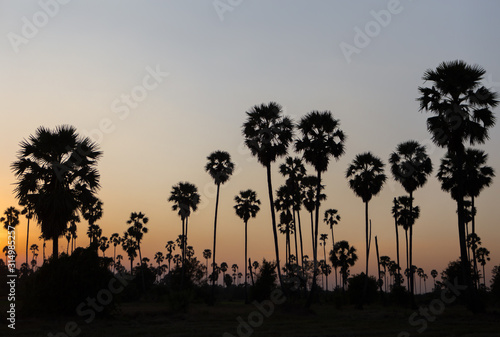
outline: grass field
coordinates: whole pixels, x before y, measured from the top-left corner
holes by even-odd
[[[71,317],[56,319],[19,319],[16,323],[16,330],[7,329],[3,323],[0,332],[0,336],[21,336],[25,337],[50,336],[49,332],[58,337],[70,336],[70,334],[56,334],[63,332],[68,321],[75,321],[78,326],[74,330],[73,336],[88,336],[97,337],[120,336],[128,337],[151,336],[224,336],[257,336],[275,337],[279,336],[330,337],[353,336],[435,336],[500,337],[500,313],[495,311],[474,315],[460,306],[449,306],[433,322],[427,321],[428,327],[420,334],[416,329],[422,327],[422,321],[412,327],[409,322],[409,317],[415,311],[395,307],[367,306],[362,311],[351,307],[336,309],[331,305],[318,304],[308,311],[288,303],[277,307],[269,317],[258,314],[255,306],[251,304],[246,306],[238,302],[224,302],[212,307],[201,304],[192,305],[187,313],[174,313],[162,303],[141,303],[123,304],[114,316],[106,319],[96,319],[88,324],[79,317]],[[238,334],[237,330],[241,321],[247,322],[249,315],[254,327],[249,325]]]

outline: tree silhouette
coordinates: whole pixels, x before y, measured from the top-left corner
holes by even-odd
[[[315,168],[317,174],[315,206],[315,225],[313,255],[314,270],[313,275],[313,281],[310,295],[306,305],[308,307],[311,303],[316,283],[317,263],[317,248],[319,221],[319,216],[321,185],[321,177],[322,173],[326,172],[331,156],[338,160],[344,153],[344,147],[345,135],[341,129],[339,120],[333,118],[331,112],[327,111],[322,112],[316,111],[312,111],[303,117],[300,121],[298,128],[301,134],[300,138],[296,140],[295,146],[297,151],[303,153],[303,159]]]
[[[121,241],[122,247],[129,257],[130,263],[130,269],[131,275],[133,272],[133,263],[134,259],[137,257],[137,247],[138,249],[137,243],[134,237],[129,234],[128,231],[126,231]]]
[[[326,291],[328,291],[328,274],[329,276],[328,269],[326,259],[326,241],[328,238],[328,234],[321,234],[319,240],[322,241],[322,244],[324,252],[324,258],[323,260],[325,265],[323,266],[322,270],[326,280]],[[330,271],[331,273],[331,268]]]
[[[333,250],[335,246],[334,233],[333,229],[334,225],[338,225],[338,224],[341,219],[340,215],[338,214],[338,210],[334,209],[327,209],[324,214],[324,218],[323,221],[330,227],[332,236],[332,248]],[[337,265],[333,265],[335,272],[335,279],[336,287],[338,286],[337,281]]]
[[[222,151],[216,151],[212,153],[207,157],[208,162],[205,167],[205,169],[214,180],[217,187],[216,201],[214,221],[213,257],[213,261],[212,264],[213,268],[212,272],[213,276],[212,281],[212,296],[213,298],[215,289],[216,255],[216,241],[217,223],[217,219],[219,199],[220,185],[228,181],[234,170],[234,165],[231,161],[231,158],[228,152]],[[207,276],[208,274],[208,262],[207,264]]]
[[[113,245],[113,266],[117,265],[116,264],[116,247],[121,244],[122,239],[121,238],[118,233],[113,233],[110,237],[110,243],[114,244]],[[114,270],[116,269],[115,267]]]
[[[168,267],[170,273],[171,270],[171,261],[173,258],[173,254],[172,254],[175,249],[175,245],[174,241],[168,241],[165,247],[167,249],[167,253],[165,257],[168,262]]]
[[[399,232],[398,234],[399,218],[401,209],[401,205],[396,197],[393,200],[393,206],[391,210],[391,212],[395,220],[396,243],[397,259],[397,265],[400,266],[399,244]],[[401,279],[400,269],[398,269],[398,276],[400,279],[397,281],[401,281]]]
[[[356,155],[353,161],[349,166],[346,172],[346,176],[349,180],[349,185],[356,195],[360,197],[365,204],[365,235],[366,255],[365,278],[365,284],[363,288],[363,298],[365,298],[368,284],[368,266],[370,246],[371,236],[371,228],[369,231],[369,226],[368,205],[370,200],[381,191],[383,185],[386,180],[386,176],[384,173],[384,164],[379,158],[374,156],[369,152]]]
[[[273,234],[275,249],[277,269],[279,279],[282,289],[284,285],[282,279],[281,272],[277,231],[276,218],[274,209],[273,192],[271,177],[271,164],[278,158],[286,155],[288,147],[293,138],[293,122],[288,118],[282,116],[282,107],[274,101],[267,105],[263,104],[254,106],[250,111],[246,112],[247,119],[243,126],[243,134],[245,138],[245,145],[249,148],[251,152],[266,169],[267,173],[267,181],[272,223]]]
[[[297,157],[287,157],[284,163],[280,165],[280,173],[287,178],[285,183],[291,191],[293,202],[293,220],[295,233],[295,238],[296,240],[298,230],[300,246],[301,265],[303,269],[303,241],[301,223],[300,213],[302,201],[302,188],[301,183],[303,178],[305,177],[306,171],[301,159]]]
[[[310,216],[311,230],[312,246],[313,252],[315,248],[315,245],[314,214],[316,203],[316,195],[317,181],[318,181],[317,177],[312,175],[307,175],[302,180],[302,202],[307,211],[309,212]],[[319,196],[320,202],[326,200],[326,194],[320,192]],[[325,185],[321,185],[321,189],[323,189]]]
[[[149,220],[143,213],[139,212],[132,212],[130,216],[129,220],[127,220],[127,224],[132,225],[127,229],[127,233],[134,238],[138,248],[139,256],[140,261],[142,262],[141,246],[141,242],[143,238],[144,234],[148,233],[148,229],[146,226]]]
[[[340,273],[342,277],[342,289],[345,290],[345,286],[347,283],[347,279],[349,275],[349,268],[354,265],[358,258],[356,253],[356,249],[352,246],[350,246],[348,242],[343,239],[335,244],[334,249],[330,253],[330,260],[332,264],[337,263],[340,267]]]
[[[290,239],[290,235],[293,230],[294,223],[292,213],[289,211],[292,207],[294,202],[292,192],[288,185],[284,185],[279,187],[276,193],[276,198],[274,203],[276,211],[280,211],[279,230],[286,235],[286,264],[289,264],[290,254],[291,256]]]
[[[21,214],[26,216],[27,222],[27,228],[26,249],[26,263],[28,263],[28,257],[29,237],[29,233],[30,221],[33,217],[34,216],[33,209],[34,211],[34,206],[32,202],[28,199],[24,199],[26,200],[21,200],[19,201],[19,205],[23,207],[21,211]]]
[[[466,178],[462,163],[465,159],[465,148],[464,143],[468,141],[471,145],[482,144],[489,138],[488,129],[495,125],[495,117],[491,110],[498,105],[497,94],[482,86],[481,83],[486,71],[478,65],[469,65],[460,60],[447,62],[442,62],[435,70],[429,69],[423,74],[423,80],[432,82],[432,87],[418,87],[421,96],[417,99],[420,103],[420,111],[428,111],[435,115],[427,119],[427,129],[431,134],[433,142],[440,147],[447,148],[449,155],[456,160],[458,169],[457,174],[458,181],[463,182],[458,185],[455,201],[457,201],[460,254],[462,266],[462,272],[468,288],[468,304],[472,305],[473,297],[472,293],[473,289],[471,277],[467,271],[471,268],[468,267],[464,214],[464,198],[467,192],[465,185]]]
[[[102,236],[99,240],[98,245],[99,243],[99,248],[102,252],[103,253],[103,257],[105,257],[105,251],[109,248],[110,244],[110,242],[106,236]]]
[[[480,263],[483,268],[483,286],[486,287],[486,282],[485,265],[487,261],[490,261],[490,256],[489,258],[490,251],[487,249],[483,247],[479,247],[481,248],[478,248],[476,254],[478,262]]]
[[[154,256],[154,259],[158,266],[158,274],[160,281],[161,279],[162,271],[161,264],[164,260],[164,256],[162,252],[156,252]]]
[[[98,150],[98,146],[88,138],[78,136],[76,129],[70,126],[63,125],[58,127],[53,131],[43,127],[38,128],[35,134],[19,143],[21,148],[18,154],[17,159],[12,165],[12,169],[17,180],[15,191],[15,197],[21,201],[28,200],[33,203],[33,211],[41,227],[42,234],[45,238],[53,240],[53,257],[58,258],[58,241],[72,215],[79,210],[90,199],[99,188],[99,175],[96,168],[97,162],[102,153]]]
[[[220,266],[220,270],[222,271],[223,275],[223,283],[224,283],[227,285],[227,282],[226,284],[225,282],[226,278],[226,275],[225,274],[228,269],[228,264],[226,262],[222,262]]]
[[[247,223],[250,218],[254,218],[260,209],[260,201],[257,197],[256,191],[251,190],[247,190],[245,191],[241,191],[239,195],[235,196],[234,201],[235,199],[236,204],[234,207],[237,215],[244,221],[245,229],[245,279],[245,302],[248,303],[247,278],[247,273],[248,269],[247,264],[248,259],[247,256]]]
[[[418,142],[410,140],[399,144],[394,152],[390,156],[389,161],[391,165],[391,171],[394,179],[402,185],[405,190],[409,195],[410,207],[410,213],[412,213],[413,205],[413,194],[417,188],[422,187],[427,182],[427,178],[432,171],[432,163],[426,152],[425,146],[420,145]],[[409,264],[412,265],[413,255],[413,222],[409,226]],[[414,277],[410,269],[410,290],[412,297],[412,305],[417,306],[414,302]]]
[[[431,276],[433,277],[434,283],[434,289],[436,286],[436,280],[435,280],[438,275],[438,274],[437,270],[433,269],[432,271],[431,269]]]
[[[177,211],[179,216],[181,217],[182,225],[182,230],[180,246],[182,251],[182,277],[181,282],[182,284],[185,272],[186,250],[188,235],[188,221],[191,211],[195,212],[201,199],[196,186],[187,182],[181,182],[171,188],[172,190],[168,201],[173,202],[172,210]]]
[[[85,220],[87,220],[89,224],[89,228],[87,232],[90,240],[90,244],[97,243],[102,233],[99,230],[99,226],[95,223],[102,218],[103,214],[103,205],[102,201],[97,198],[90,198],[82,207],[82,214]]]
[[[208,276],[208,259],[210,259],[212,255],[212,251],[209,249],[205,249],[202,254],[203,254],[203,258],[207,259],[206,260],[206,273],[207,283],[209,279]],[[216,267],[214,263],[213,265],[213,269],[212,276],[215,272]],[[213,284],[215,284],[215,278],[213,278]]]

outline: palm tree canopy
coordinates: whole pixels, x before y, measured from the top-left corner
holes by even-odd
[[[400,208],[396,218],[397,224],[402,227],[406,230],[415,223],[415,220],[419,218],[420,212],[420,206],[412,205],[412,209],[410,212],[410,198],[407,196],[401,196],[397,198],[397,202]]]
[[[317,176],[310,175],[303,178],[301,184],[303,188],[301,190],[302,194],[301,198],[304,206],[308,212],[312,212],[315,210],[317,181],[318,181]],[[326,194],[320,192],[319,199],[320,202],[326,200]],[[324,189],[324,185],[320,185],[320,189]]]
[[[185,218],[190,216],[191,210],[195,212],[200,201],[200,196],[196,186],[190,183],[186,182],[181,182],[178,184],[173,186],[172,189],[171,194],[168,201],[175,203],[172,206],[172,210],[177,211],[179,216],[184,220]]]
[[[497,94],[484,87],[480,83],[485,73],[484,69],[477,65],[469,65],[460,60],[446,62],[442,62],[435,70],[429,69],[424,73],[423,80],[432,82],[432,87],[418,87],[422,96],[417,99],[420,103],[420,110],[431,111],[436,115],[427,119],[427,127],[432,136],[433,141],[439,146],[447,147],[454,152],[461,149],[463,141],[469,141],[471,145],[484,142],[488,137],[488,128],[495,124],[495,118],[491,109],[498,105]]]
[[[484,151],[476,149],[469,148],[465,150],[464,160],[460,166],[458,158],[447,153],[441,162],[437,176],[443,190],[451,193],[453,199],[458,198],[459,189],[460,185],[464,185],[466,196],[477,197],[484,188],[490,186],[493,177],[495,177],[494,169],[486,165],[488,156]],[[464,179],[459,179],[458,175],[461,165],[462,169]]]
[[[247,116],[247,120],[243,125],[243,134],[245,138],[245,144],[262,165],[266,166],[273,162],[279,157],[286,155],[288,147],[293,138],[293,124],[290,118],[282,116],[282,107],[277,103],[271,101],[268,105],[262,104],[253,107],[250,111],[246,112]]]
[[[228,181],[233,172],[234,168],[234,164],[231,162],[231,158],[229,153],[224,151],[216,151],[212,153],[207,157],[208,161],[205,167],[205,171],[209,173],[214,180],[216,185],[223,184]]]
[[[425,146],[420,145],[418,142],[411,140],[399,144],[395,152],[390,155],[389,161],[391,165],[391,171],[395,180],[401,183],[403,187],[408,193],[412,193],[419,187],[423,186],[427,182],[427,177],[432,171],[432,163],[426,152]]]
[[[301,133],[301,138],[297,139],[295,143],[296,150],[303,153],[304,159],[314,167],[319,172],[326,172],[331,155],[337,159],[344,154],[344,142],[346,137],[341,129],[339,128],[340,124],[339,120],[333,118],[330,111],[318,112],[320,111],[312,111],[304,116],[299,123],[298,128]]]
[[[64,231],[71,216],[89,200],[100,187],[99,183],[100,177],[96,168],[98,160],[103,153],[98,149],[98,145],[86,137],[80,137],[73,126],[64,125],[56,127],[53,131],[43,127],[38,128],[34,134],[20,143],[20,149],[16,160],[11,167],[17,179],[15,190],[15,196],[21,201],[28,199],[34,206],[34,213],[40,225],[43,237],[49,239],[59,237]]]
[[[281,164],[279,168],[279,172],[285,177],[287,177],[285,184],[291,189],[293,195],[294,203],[295,210],[300,210],[302,201],[301,196],[302,188],[301,183],[306,174],[306,170],[304,165],[301,159],[297,157],[288,157],[285,159],[285,163]]]
[[[257,213],[260,209],[259,205],[261,203],[259,199],[257,199],[257,195],[255,191],[248,189],[250,190],[241,191],[239,195],[235,196],[234,200],[235,200],[236,204],[234,207],[237,215],[246,223],[251,217],[255,217]]]
[[[334,209],[329,209],[325,211],[324,215],[324,219],[323,221],[331,228],[335,225],[337,225],[341,219],[340,215],[338,214],[338,210]]]
[[[346,172],[346,178],[349,178],[349,185],[356,195],[362,198],[363,202],[369,202],[373,196],[377,195],[381,190],[383,185],[386,180],[386,176],[384,173],[384,164],[380,159],[369,152],[358,154],[348,168]]]
[[[4,229],[9,230],[10,230],[9,227],[14,228],[19,224],[19,217],[20,211],[16,209],[17,208],[10,206],[12,207],[7,208],[4,213],[5,217],[0,217],[0,222],[4,222]]]

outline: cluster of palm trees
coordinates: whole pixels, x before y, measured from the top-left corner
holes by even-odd
[[[337,270],[344,288],[350,267],[357,261],[357,250],[344,240],[335,242],[333,227],[341,221],[337,209],[328,209],[324,214],[324,221],[331,230],[332,247],[327,260],[326,243],[328,235],[319,233],[320,208],[326,197],[324,176],[332,159],[338,159],[345,154],[345,134],[330,111],[311,111],[295,123],[283,114],[282,108],[277,102],[253,106],[247,113],[242,129],[245,144],[266,170],[276,269],[280,285],[286,290],[286,280],[282,273],[289,274],[289,270],[307,271],[308,257],[304,249],[301,210],[303,206],[310,215],[312,254],[312,271],[309,306],[316,288],[318,274],[329,275],[333,267],[337,286]],[[103,154],[89,138],[79,136],[72,126],[59,126],[54,131],[40,126],[34,134],[21,142],[18,158],[11,166],[16,178],[15,195],[23,209],[21,213],[11,206],[1,221],[15,227],[20,213],[28,218],[28,237],[30,219],[35,219],[41,227],[42,239],[53,241],[53,257],[58,258],[58,237],[65,236],[67,240],[67,255],[76,248],[77,224],[82,216],[89,224],[88,233],[90,244],[103,253],[113,244],[113,266],[121,266],[122,256],[116,264],[116,247],[120,245],[129,257],[131,269],[138,252],[141,265],[149,260],[142,257],[141,242],[147,231],[148,218],[142,212],[132,213],[127,223],[129,227],[121,237],[117,232],[106,238],[97,222],[102,216],[102,202],[95,196],[100,187],[97,162]],[[462,61],[442,62],[435,70],[427,70],[422,78],[432,86],[419,88],[420,110],[433,113],[427,120],[427,128],[435,144],[448,150],[441,162],[437,174],[443,190],[449,192],[457,204],[460,255],[465,279],[471,288],[479,285],[478,264],[484,266],[490,252],[481,245],[475,224],[475,202],[481,191],[491,184],[495,171],[486,165],[487,156],[482,150],[465,147],[484,143],[488,138],[488,129],[494,125],[495,118],[491,110],[498,105],[497,95],[480,84],[486,71],[478,66],[471,66]],[[413,228],[421,210],[414,202],[414,193],[427,182],[433,166],[424,146],[413,139],[399,144],[388,159],[393,179],[402,185],[407,195],[395,197],[392,205],[396,234],[396,262],[385,257],[378,259],[379,266],[392,272],[398,284],[402,283],[398,226],[405,229],[407,288],[414,295],[414,273],[426,280],[426,274],[413,267]],[[365,276],[367,281],[372,233],[368,204],[382,189],[387,179],[382,159],[369,152],[356,155],[344,173],[350,187],[362,201],[365,209]],[[154,258],[163,274],[167,267],[161,265],[164,259],[168,260],[168,270],[172,261],[183,270],[187,259],[195,253],[193,247],[188,245],[188,225],[191,214],[197,210],[201,199],[196,186],[188,182],[180,182],[173,186],[168,200],[181,219],[180,235],[176,241],[182,253],[173,255],[175,244],[172,240],[166,244],[167,253],[158,252]],[[234,169],[230,154],[224,151],[214,151],[207,158],[205,169],[217,187],[214,218],[213,250],[206,249],[203,254],[206,261],[205,277],[215,286],[219,274],[228,270],[217,263],[217,226],[220,186],[229,181]],[[260,202],[255,191],[247,189],[235,196],[235,212],[244,222],[245,256],[244,280],[246,288],[249,269],[253,281],[252,264],[248,265],[247,244],[248,221],[260,211]],[[278,170],[287,181],[275,191],[272,184],[272,165],[281,157],[286,157]],[[281,267],[278,231],[285,235],[285,267]],[[323,248],[323,260],[318,260],[318,240]],[[307,175],[305,164],[309,164],[316,173]],[[473,276],[465,272],[472,264]],[[28,239],[25,256],[28,261]],[[210,257],[212,271],[208,273]]]

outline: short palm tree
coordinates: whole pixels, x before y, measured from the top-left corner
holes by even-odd
[[[182,225],[181,247],[182,251],[182,261],[184,266],[186,255],[187,235],[188,227],[188,221],[191,211],[196,211],[200,201],[200,197],[196,186],[190,183],[186,182],[181,182],[171,188],[172,190],[168,201],[173,202],[172,210],[177,211],[179,216],[181,217]]]
[[[208,277],[208,261],[212,256],[212,251],[209,249],[205,249],[202,254],[206,261],[206,278],[208,283],[209,278]],[[212,275],[214,275],[216,267],[214,263],[213,265],[213,270]],[[213,282],[215,282],[215,278],[212,278]]]
[[[487,261],[490,261],[490,256],[489,258],[490,251],[487,249],[483,247],[479,247],[481,248],[478,248],[476,254],[478,262],[480,263],[483,268],[483,286],[486,287],[486,282],[485,265]]]
[[[99,188],[99,175],[96,168],[98,160],[102,154],[97,145],[88,138],[79,136],[74,127],[64,125],[58,127],[53,131],[43,127],[37,129],[35,135],[31,135],[28,139],[21,142],[21,147],[16,161],[11,166],[17,180],[15,191],[15,197],[21,201],[29,199],[34,205],[33,212],[38,222],[41,226],[41,231],[44,238],[53,240],[53,257],[58,258],[58,241],[72,216],[85,205],[88,200],[92,198]]]
[[[330,111],[318,112],[320,111],[312,111],[304,116],[300,121],[298,126],[301,136],[296,140],[295,147],[298,152],[302,152],[304,160],[310,164],[315,168],[317,175],[316,195],[315,206],[315,227],[313,256],[314,266],[312,290],[306,305],[311,305],[313,290],[316,284],[317,262],[317,247],[319,224],[319,216],[321,184],[322,182],[321,177],[322,173],[326,172],[331,157],[338,159],[345,153],[345,134],[340,128],[340,120],[334,119]]]
[[[432,271],[431,269],[431,276],[433,277],[434,283],[434,289],[436,286],[436,278],[438,275],[438,274],[437,270],[433,269]]]
[[[84,219],[88,221],[89,227],[88,233],[92,233],[89,236],[90,244],[95,243],[100,239],[100,235],[95,235],[98,231],[99,226],[95,223],[102,218],[103,214],[103,205],[102,201],[97,198],[92,198],[83,205],[82,210],[82,214]]]
[[[369,152],[358,154],[348,168],[346,172],[346,176],[349,180],[349,185],[356,195],[360,197],[365,204],[365,232],[366,258],[365,275],[368,279],[368,266],[370,246],[371,239],[369,233],[372,233],[369,229],[368,205],[370,200],[381,191],[383,185],[386,180],[386,176],[384,173],[384,164],[380,159]]]
[[[410,213],[412,212],[413,204],[413,194],[417,188],[422,187],[427,182],[427,178],[432,171],[432,162],[426,152],[425,146],[420,145],[418,142],[410,140],[399,144],[398,145],[395,152],[390,155],[389,161],[391,165],[391,171],[394,179],[402,185],[405,190],[409,195],[410,205]],[[409,264],[412,265],[413,249],[413,225],[411,225],[409,229],[410,230],[409,253]],[[413,273],[410,276],[410,290],[413,297],[414,294],[414,284]]]
[[[247,262],[248,261],[247,254],[247,223],[250,218],[254,218],[260,209],[260,201],[257,197],[256,191],[251,190],[247,190],[245,191],[241,191],[239,195],[235,196],[235,200],[236,204],[234,207],[237,215],[244,221],[245,229],[245,279],[245,302],[248,303],[247,284],[247,269],[248,271]]]
[[[110,238],[109,242],[113,244],[113,265],[115,266],[116,264],[116,247],[121,244],[121,240],[122,240],[118,233],[113,233],[110,237]],[[114,269],[115,270],[117,268],[114,268]]]
[[[418,99],[420,103],[420,110],[430,112],[435,115],[427,119],[427,129],[431,134],[433,142],[438,146],[446,148],[451,157],[457,161],[458,165],[457,178],[461,182],[458,186],[456,198],[458,213],[458,222],[460,253],[462,268],[468,289],[470,304],[472,304],[473,297],[471,292],[473,288],[471,276],[466,271],[470,269],[467,254],[464,213],[464,198],[467,193],[465,186],[465,174],[462,163],[465,159],[465,148],[464,143],[468,142],[472,145],[485,143],[489,136],[488,129],[494,126],[495,118],[492,109],[498,105],[497,94],[480,84],[486,72],[483,68],[477,65],[469,65],[463,61],[457,60],[448,62],[442,62],[435,70],[429,69],[423,74],[423,80],[431,83],[433,87],[418,87],[421,95]]]
[[[102,252],[103,253],[103,257],[105,257],[105,251],[109,248],[110,244],[110,243],[107,237],[106,236],[102,236],[99,240],[98,245],[99,243],[99,248]]]
[[[28,265],[28,255],[29,237],[29,233],[30,221],[33,217],[34,216],[33,209],[34,211],[34,206],[32,202],[30,200],[26,199],[27,200],[20,200],[19,205],[23,207],[22,211],[21,209],[21,214],[26,216],[27,222],[27,228],[26,249],[26,262]]]
[[[133,262],[134,260],[137,256],[137,243],[134,237],[132,236],[126,231],[121,241],[122,247],[123,249],[127,254],[129,258],[130,262],[130,269],[131,275],[133,272]]]
[[[314,218],[314,213],[316,206],[316,197],[317,177],[312,175],[308,175],[303,178],[301,184],[301,189],[302,193],[301,200],[302,198],[302,203],[307,211],[309,212],[310,216],[311,230],[312,246],[313,252],[316,246],[315,243]],[[319,198],[320,202],[326,200],[326,194],[320,192]],[[326,186],[321,185],[321,190]]]
[[[130,226],[127,230],[128,234],[134,238],[137,244],[139,254],[139,258],[142,263],[141,242],[143,238],[144,234],[148,233],[148,229],[145,225],[149,222],[149,218],[144,214],[140,212],[132,212],[127,222]]]
[[[301,264],[303,268],[303,259],[304,253],[302,232],[301,228],[301,224],[300,211],[302,202],[301,191],[301,184],[302,180],[305,176],[306,170],[303,163],[301,159],[297,157],[287,157],[284,163],[280,165],[280,172],[283,176],[287,178],[285,184],[290,188],[293,199],[293,223],[296,228],[295,235],[296,236],[298,230],[299,237],[301,257]]]
[[[172,240],[168,241],[165,247],[167,249],[166,260],[168,261],[168,265],[169,273],[171,270],[171,261],[173,258],[173,254],[172,254],[175,249],[175,245],[174,241],[170,241]]]
[[[349,268],[354,265],[358,258],[356,253],[356,249],[352,246],[350,246],[348,242],[344,240],[341,240],[336,243],[333,250],[330,253],[330,261],[339,265],[340,267],[340,273],[342,277],[342,287],[344,290],[347,283],[347,279],[349,275]]]
[[[281,286],[284,286],[281,274],[276,218],[274,209],[273,192],[271,177],[271,165],[278,158],[286,155],[288,147],[292,140],[293,134],[293,124],[290,118],[282,116],[282,107],[274,101],[267,105],[263,104],[254,106],[250,111],[246,112],[247,119],[243,126],[243,134],[245,138],[245,145],[249,148],[251,152],[266,169],[267,173],[267,181],[271,215],[276,261],[277,272]]]
[[[216,262],[216,244],[217,222],[218,207],[219,201],[220,185],[228,181],[233,172],[234,168],[234,164],[231,162],[231,158],[229,153],[224,151],[216,151],[212,153],[207,157],[208,161],[205,167],[205,169],[214,180],[217,187],[216,202],[215,208],[214,225],[213,252],[213,260],[212,264],[213,268],[212,273],[215,276]],[[212,284],[213,292],[215,289],[215,277],[212,280]],[[208,263],[207,265],[207,270],[208,268]],[[208,269],[207,271],[207,276],[208,274]]]
[[[401,205],[396,197],[393,200],[393,206],[391,210],[391,212],[395,220],[395,225],[396,241],[396,245],[397,259],[396,263],[400,266],[399,244],[399,234],[398,230],[399,222],[399,218],[401,209]],[[399,268],[398,270],[398,278],[402,277],[401,276]]]
[[[340,215],[338,214],[338,210],[334,209],[327,209],[324,214],[324,218],[323,221],[330,227],[332,236],[332,249],[334,248],[335,244],[333,227],[338,224],[341,219]],[[338,266],[334,265],[335,277],[336,287],[337,285],[337,267]]]

